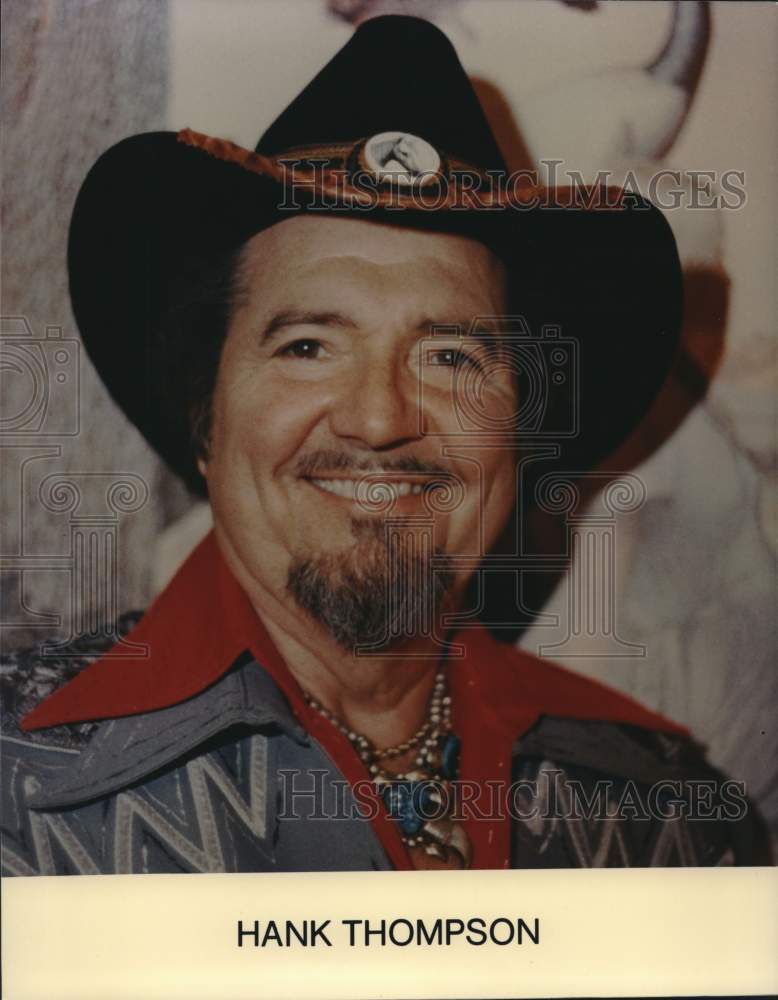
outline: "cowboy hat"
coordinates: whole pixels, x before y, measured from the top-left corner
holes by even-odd
[[[461,232],[484,241],[503,257],[508,269],[520,390],[515,429],[524,441],[549,445],[555,461],[574,472],[589,468],[613,451],[635,427],[660,389],[677,348],[681,314],[681,274],[673,236],[660,212],[636,194],[606,190],[540,189],[524,176],[510,176],[471,84],[445,34],[425,20],[388,15],[365,22],[261,137],[254,151],[189,130],[135,135],[110,148],[93,166],[78,195],[70,226],[68,257],[71,301],[81,336],[98,373],[121,408],[166,461],[191,483],[197,476],[184,422],[172,420],[159,393],[155,343],[163,317],[175,306],[181,279],[193,259],[222,260],[263,228],[300,211],[348,212],[387,223]]]

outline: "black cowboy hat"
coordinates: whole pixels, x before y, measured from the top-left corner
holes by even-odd
[[[507,183],[505,164],[471,84],[446,36],[426,21],[389,15],[366,22],[263,135],[254,152],[187,130],[136,135],[108,149],[88,174],[74,207],[69,240],[70,292],[75,316],[88,353],[116,401],[168,464],[191,482],[196,478],[190,444],[182,423],[169,420],[154,374],[154,342],[163,316],[174,306],[181,273],[193,258],[223,259],[258,231],[298,210],[352,211],[359,203],[359,217],[466,233],[493,245],[509,265],[516,338],[522,400],[515,424],[524,441],[547,445],[567,470],[589,469],[615,449],[643,417],[669,371],[678,343],[682,299],[680,267],[671,230],[658,210],[632,192],[539,189],[518,177]]]

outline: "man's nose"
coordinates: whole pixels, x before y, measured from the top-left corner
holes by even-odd
[[[418,391],[417,381],[410,372],[400,370],[390,362],[374,359],[357,371],[344,387],[331,413],[331,428],[337,436],[350,439],[353,443],[376,450],[398,446],[421,436],[418,412]]]

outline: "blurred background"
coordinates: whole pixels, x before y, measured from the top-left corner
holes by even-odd
[[[545,596],[541,613],[519,639],[523,647],[613,685],[689,727],[717,765],[745,782],[775,831],[778,826],[778,670],[776,666],[776,415],[776,123],[774,108],[778,69],[776,5],[765,3],[650,3],[525,0],[6,0],[2,9],[3,234],[2,377],[2,638],[5,649],[93,630],[120,610],[145,607],[208,527],[208,508],[194,503],[109,400],[78,343],[67,297],[65,255],[68,218],[81,180],[100,152],[129,133],[188,127],[253,147],[263,130],[367,17],[396,10],[435,20],[452,40],[475,85],[512,169],[555,158],[589,178],[604,168],[645,181],[662,169],[682,172],[671,183],[689,193],[695,185],[716,201],[724,172],[737,171],[745,198],[726,196],[736,208],[680,208],[666,213],[678,239],[686,280],[684,347],[680,363],[638,435],[611,462],[612,469],[630,469],[645,487],[645,501],[614,509],[601,493],[564,523],[574,553],[570,569]]]

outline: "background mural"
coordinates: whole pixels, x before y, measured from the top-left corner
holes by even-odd
[[[667,210],[685,264],[687,313],[681,362],[641,432],[609,464],[629,470],[645,485],[646,501],[613,509],[601,491],[588,504],[562,513],[575,556],[520,644],[581,672],[603,679],[690,727],[720,766],[744,781],[775,829],[778,825],[776,625],[776,509],[775,168],[776,128],[772,105],[778,76],[773,5],[754,3],[602,3],[549,0],[118,0],[8,0],[3,6],[3,303],[2,350],[3,644],[56,641],[99,624],[117,610],[145,606],[208,526],[207,509],[194,504],[112,405],[80,350],[67,300],[64,266],[67,220],[81,178],[99,153],[126,134],[153,129],[191,127],[253,147],[260,133],[363,19],[395,9],[431,18],[448,33],[473,79],[511,167],[562,165],[591,180],[605,169],[644,185],[665,170],[658,192],[686,206]],[[613,559],[605,559],[606,539],[615,538]]]

